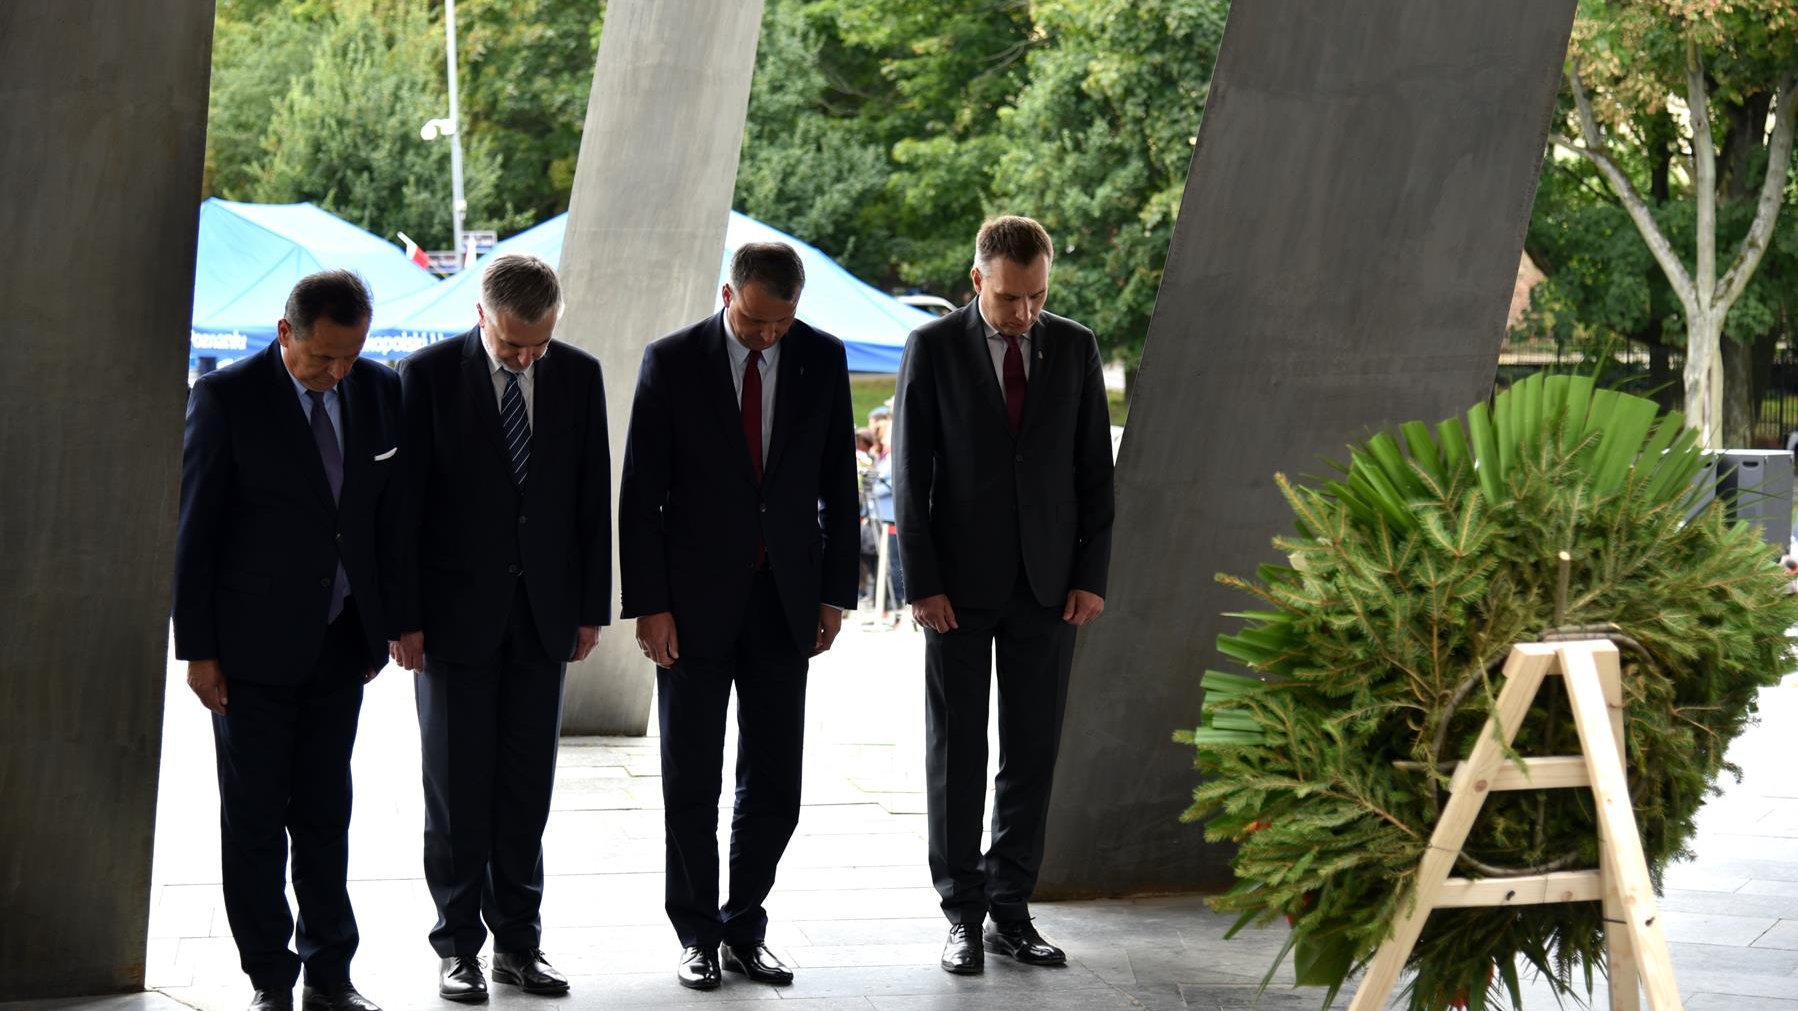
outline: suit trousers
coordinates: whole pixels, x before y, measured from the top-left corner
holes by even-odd
[[[951,921],[978,926],[989,912],[998,923],[1024,920],[1041,865],[1048,807],[1066,700],[1076,629],[1061,620],[1062,607],[1042,607],[1021,575],[1010,599],[999,608],[954,607],[958,628],[943,634],[926,629],[927,796],[929,865],[945,916]],[[997,661],[999,761],[989,849],[981,854],[982,816],[985,804],[989,705],[995,649]]]
[[[770,573],[757,572],[732,656],[702,658],[685,656],[657,674],[666,839],[665,909],[683,945],[714,949],[721,942],[739,946],[763,941],[768,918],[763,903],[773,886],[777,865],[798,823],[801,790],[805,692],[810,650],[796,647]],[[737,693],[739,740],[729,858],[729,891],[720,907],[717,827],[727,712],[733,682]]]
[[[424,871],[439,918],[428,939],[440,958],[479,954],[491,929],[496,952],[523,953],[540,947],[543,880],[542,836],[549,816],[559,740],[566,658],[551,658],[543,648],[522,580],[515,593],[497,654],[476,663],[453,662],[431,653],[428,639],[424,669],[415,676],[425,796]]]
[[[359,935],[346,884],[352,793],[350,763],[357,728],[367,662],[363,630],[352,598],[328,630],[308,680],[298,685],[271,685],[236,677],[227,669],[227,714],[213,716],[220,799],[222,878],[226,912],[242,968],[257,989],[291,991],[303,968],[307,985],[333,988],[347,982]],[[290,842],[292,882],[299,909],[297,925],[285,896]],[[294,936],[297,954],[287,946]]]

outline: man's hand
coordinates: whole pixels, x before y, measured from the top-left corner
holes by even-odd
[[[812,656],[816,656],[830,649],[842,626],[843,612],[840,608],[827,604],[820,604],[817,633]]]
[[[595,647],[599,639],[601,630],[599,626],[591,626],[583,625],[578,628],[576,645],[569,662],[578,662],[586,659]]]
[[[636,624],[636,640],[645,656],[662,669],[670,668],[679,657],[678,635],[672,612],[660,612],[638,618]]]
[[[1077,627],[1082,626],[1100,617],[1104,610],[1104,601],[1102,597],[1087,591],[1075,589],[1069,592],[1061,620]]]
[[[424,642],[422,630],[403,633],[398,641],[389,640],[389,653],[393,662],[403,668],[415,672],[421,669],[424,661]]]
[[[220,716],[226,715],[228,702],[227,684],[219,663],[216,659],[188,661],[187,684],[207,709]]]
[[[946,594],[938,594],[911,601],[913,619],[919,624],[940,634],[957,629],[958,625],[953,608]]]

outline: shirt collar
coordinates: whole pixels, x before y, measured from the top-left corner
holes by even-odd
[[[741,374],[750,352],[737,338],[729,320],[728,310],[720,313],[726,337],[725,345],[734,373]],[[762,351],[762,359],[768,368],[773,368],[777,363],[781,342],[777,341],[774,345]]]
[[[479,343],[489,363],[489,372],[490,376],[506,368],[497,358],[484,338],[484,332],[480,332],[479,337]],[[526,369],[519,373],[521,379],[531,379],[534,375],[535,366],[542,356],[538,357]]]

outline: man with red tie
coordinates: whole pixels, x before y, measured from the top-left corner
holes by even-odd
[[[981,973],[987,950],[1033,965],[1061,965],[1066,955],[1032,928],[1028,907],[1042,859],[1048,802],[1059,741],[1076,629],[1103,613],[1113,516],[1112,462],[1107,404],[1097,343],[1090,329],[1044,311],[1054,250],[1046,230],[1030,217],[1006,216],[985,222],[976,239],[972,276],[976,301],[919,328],[907,340],[895,397],[895,502],[907,597],[926,638],[928,840],[930,869],[951,927],[940,964],[951,974]],[[980,851],[986,782],[988,705],[996,651],[1000,761],[989,849]]]
[[[791,983],[792,974],[765,945],[765,900],[799,813],[805,689],[809,658],[829,649],[857,595],[858,518],[854,444],[845,351],[840,341],[795,319],[805,273],[797,252],[781,242],[740,246],[732,259],[721,312],[652,343],[644,353],[629,424],[619,499],[622,616],[636,618],[638,646],[656,666],[666,831],[666,910],[684,948],[676,975],[682,987],[711,990],[721,984],[721,967],[764,983]],[[727,896],[720,904],[717,829],[726,713],[733,685],[737,693],[739,736]]]

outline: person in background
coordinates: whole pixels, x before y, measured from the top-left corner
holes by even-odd
[[[303,1005],[309,1011],[379,1011],[351,982],[350,967],[360,939],[346,884],[352,788],[350,762],[365,685],[385,665],[400,508],[401,397],[398,377],[382,365],[358,360],[370,326],[372,299],[361,278],[347,270],[312,273],[295,284],[268,349],[199,378],[190,394],[184,435],[173,610],[176,657],[187,661],[187,684],[212,715],[220,798],[222,884],[226,914],[243,970],[254,988],[251,1011],[290,1011],[295,983],[304,972]],[[290,860],[299,913],[297,925],[285,894]]]
[[[487,1000],[488,985],[479,956],[490,930],[494,941],[492,979],[532,994],[560,995],[570,984],[542,952],[543,836],[551,806],[567,663],[586,658],[611,616],[610,454],[601,363],[583,350],[554,339],[563,305],[560,283],[549,264],[533,255],[495,256],[482,274],[474,329],[419,350],[402,362],[412,516],[396,661],[414,671],[425,796],[424,871],[438,918],[428,940],[440,959],[439,996],[464,1003]]]

